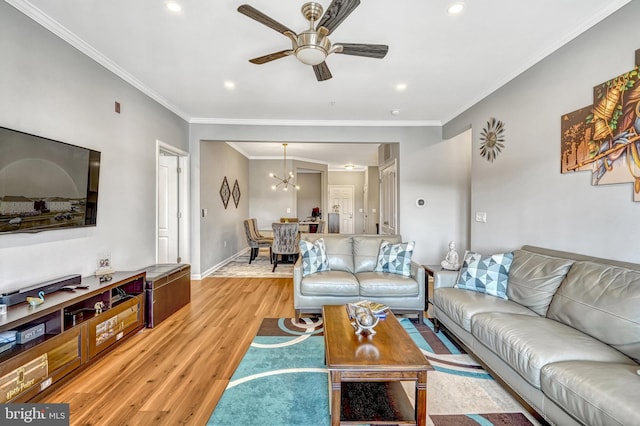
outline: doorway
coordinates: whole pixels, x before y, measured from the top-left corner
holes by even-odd
[[[354,205],[355,189],[353,185],[329,185],[329,198],[330,210],[339,212],[339,224],[340,233],[347,234],[354,234],[354,216],[353,211]]]
[[[189,235],[188,216],[188,153],[161,142],[157,140],[157,152],[156,235],[156,263],[189,263],[188,241]]]

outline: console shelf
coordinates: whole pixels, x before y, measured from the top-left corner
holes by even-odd
[[[7,314],[0,317],[0,332],[27,329],[44,325],[44,335],[22,344],[14,344],[11,348],[0,353],[0,403],[37,401],[54,388],[68,380],[98,357],[114,347],[119,341],[144,327],[145,310],[144,299],[145,272],[116,272],[111,281],[100,283],[97,277],[82,277],[82,284],[87,289],[62,290],[46,295],[44,304],[32,306],[25,302],[8,308]]]

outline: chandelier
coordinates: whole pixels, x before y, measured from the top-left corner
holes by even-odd
[[[279,181],[277,184],[272,185],[271,189],[276,190],[278,186],[283,185],[283,190],[286,191],[288,190],[289,186],[296,188],[294,189],[299,189],[299,187],[293,183],[294,178],[294,174],[290,170],[287,174],[286,167],[286,151],[287,143],[283,143],[284,152],[283,167],[283,174],[284,178],[279,177],[273,173],[270,173],[269,176]]]

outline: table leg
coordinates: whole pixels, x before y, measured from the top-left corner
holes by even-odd
[[[420,371],[418,374],[418,379],[416,382],[416,401],[415,405],[416,413],[416,422],[417,426],[425,426],[427,423],[427,371]]]
[[[336,371],[330,371],[331,391],[330,396],[331,418],[331,426],[339,426],[341,418],[341,376],[340,372]]]

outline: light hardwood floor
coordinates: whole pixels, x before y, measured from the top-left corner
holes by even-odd
[[[191,303],[153,329],[145,329],[135,335],[41,402],[58,403],[69,403],[71,425],[205,425],[236,367],[247,349],[264,317],[290,317],[294,315],[291,278],[208,278],[191,283]]]

